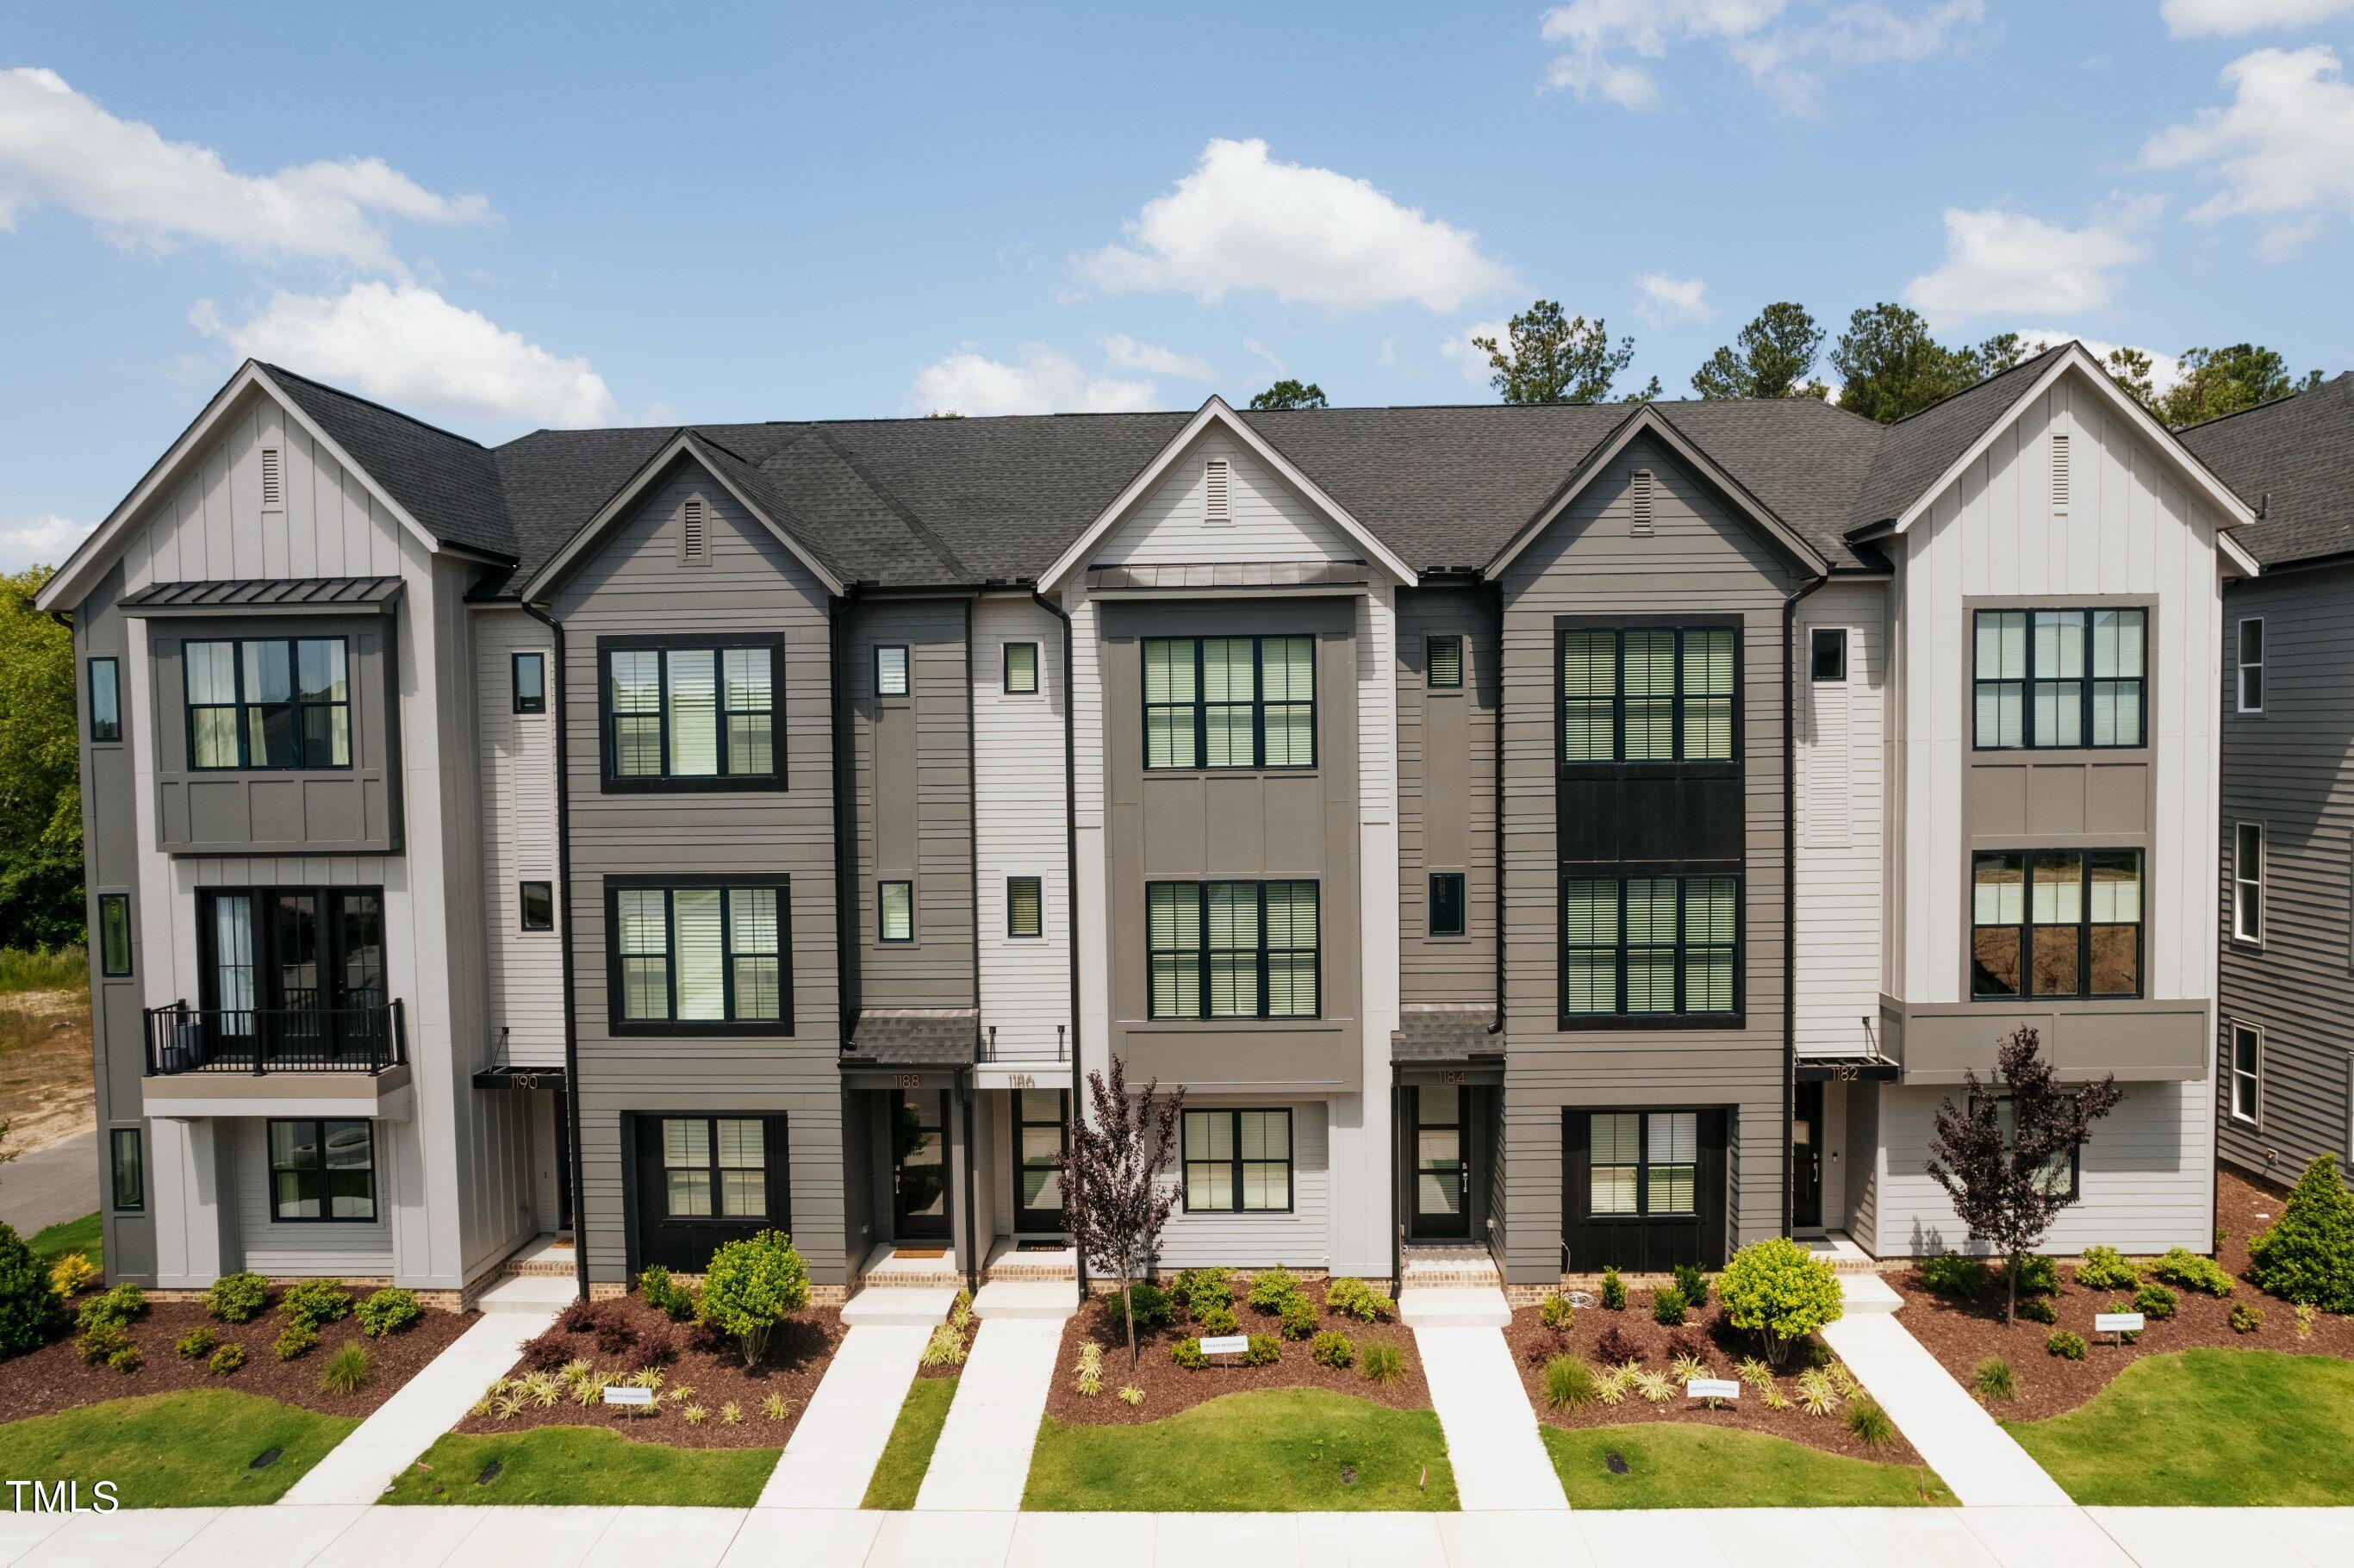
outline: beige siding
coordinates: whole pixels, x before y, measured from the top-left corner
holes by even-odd
[[[1229,435],[1214,429],[1203,435],[1173,465],[1162,481],[1137,502],[1127,519],[1103,540],[1089,565],[1190,563],[1359,557],[1359,548]],[[1204,523],[1204,462],[1217,457],[1228,461],[1230,477],[1229,524]]]
[[[266,1122],[259,1118],[239,1118],[228,1124],[237,1180],[234,1199],[237,1232],[241,1246],[241,1267],[270,1276],[347,1275],[365,1277],[392,1276],[395,1272],[392,1198],[409,1176],[397,1152],[403,1140],[388,1137],[396,1124],[375,1123],[378,1220],[374,1223],[272,1223],[270,1213]]]
[[[1486,594],[1465,590],[1426,590],[1401,596],[1397,669],[1399,887],[1402,1001],[1405,1005],[1488,1002],[1496,1001],[1495,796],[1496,767],[1495,729],[1500,693],[1492,603]],[[1458,938],[1427,935],[1427,878],[1435,872],[1461,872],[1466,877],[1466,933]],[[1426,686],[1426,646],[1433,634],[1463,639],[1464,684],[1457,691],[1432,691]]]
[[[546,626],[514,609],[476,611],[476,689],[480,717],[479,763],[482,789],[489,1031],[493,1048],[504,1029],[508,1058],[516,1064],[556,1066],[564,1064],[561,906],[552,931],[522,931],[519,884],[541,880],[558,889],[554,747],[553,638]],[[550,685],[546,713],[521,715],[513,710],[513,655],[525,651],[542,654]]]
[[[1164,1231],[1157,1265],[1163,1272],[1198,1266],[1326,1267],[1331,1265],[1331,1171],[1329,1161],[1330,1112],[1324,1101],[1288,1101],[1278,1097],[1188,1097],[1190,1108],[1292,1109],[1294,1208],[1290,1213],[1188,1213],[1180,1201]],[[1375,1192],[1352,1192],[1345,1201],[1352,1204],[1379,1202]],[[1172,1189],[1180,1187],[1180,1174],[1172,1170],[1166,1183]]]
[[[1071,926],[1067,893],[1063,720],[1064,703],[1060,621],[1028,599],[984,598],[974,605],[974,789],[978,828],[979,941],[981,1025],[1001,1057],[1053,1059],[1067,1044]],[[1042,937],[1018,939],[1007,935],[1006,879],[1023,874],[1042,879]],[[1004,646],[1009,642],[1030,642],[1038,645],[1038,691],[1013,695],[1004,690]]]
[[[1887,685],[1886,582],[1831,583],[1801,602],[1796,637],[1799,842],[1796,855],[1797,911],[1797,1049],[1801,1053],[1852,1054],[1874,1048],[1882,986],[1881,899],[1885,809],[1882,756]],[[1847,680],[1837,683],[1813,682],[1809,654],[1813,629],[1836,627],[1848,634]]]

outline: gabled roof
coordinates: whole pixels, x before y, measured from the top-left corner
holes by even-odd
[[[2264,508],[2260,519],[2238,531],[2238,540],[2264,567],[2270,567],[2354,554],[2354,372],[2347,372],[2317,387],[2182,430],[2181,441],[2246,500]]]
[[[2068,347],[2063,343],[1887,426],[1859,495],[1850,525],[1858,529],[1893,523],[1918,500],[2000,420],[2020,404],[2027,391]]]
[[[386,488],[440,546],[510,559],[515,555],[515,542],[494,457],[478,443],[266,363],[260,367],[366,473]]]

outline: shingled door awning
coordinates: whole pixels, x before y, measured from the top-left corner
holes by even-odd
[[[396,577],[315,577],[294,579],[238,579],[154,583],[118,600],[118,608],[129,615],[149,617],[225,614],[310,614],[391,613],[404,588],[403,579]]]
[[[971,1008],[875,1008],[862,1011],[841,1061],[846,1065],[911,1066],[970,1065],[977,1059],[979,1010]]]

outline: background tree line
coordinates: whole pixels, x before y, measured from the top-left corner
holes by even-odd
[[[76,725],[75,673],[71,633],[62,622],[33,609],[33,598],[52,569],[39,567],[0,577],[0,948],[56,948],[83,941],[82,844]]]

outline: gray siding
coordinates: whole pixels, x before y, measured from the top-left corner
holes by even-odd
[[[833,837],[828,600],[824,589],[764,527],[691,463],[661,483],[557,596],[556,613],[565,630],[566,748],[570,810],[573,928],[587,1248],[593,1279],[619,1282],[625,1275],[623,1113],[671,1111],[782,1112],[788,1118],[792,1231],[817,1283],[840,1284],[845,1277]],[[727,872],[789,874],[793,1031],[791,1036],[616,1038],[609,1031],[605,876],[665,874],[703,876]],[[784,637],[785,790],[719,794],[602,793],[598,636],[739,631],[779,632]],[[690,493],[705,500],[712,561],[707,568],[681,566],[676,537],[678,513]]]
[[[1398,609],[1398,793],[1400,878],[1401,1004],[1490,1002],[1496,996],[1495,737],[1500,694],[1493,597],[1473,590],[1401,591]],[[1466,934],[1450,938],[1427,935],[1428,876],[1441,871],[1465,874]],[[1431,689],[1426,683],[1427,639],[1452,635],[1463,639],[1464,683],[1458,689]]]
[[[1552,1279],[1562,1264],[1564,1107],[1729,1107],[1729,1245],[1779,1231],[1785,1144],[1783,1091],[1782,603],[1796,583],[1782,560],[1663,452],[1638,442],[1512,564],[1504,585],[1505,867],[1508,1058],[1505,1103],[1507,1274],[1515,1282]],[[1558,1025],[1559,872],[1555,821],[1555,616],[1699,616],[1742,619],[1741,745],[1746,811],[1743,922],[1744,1025],[1739,1029],[1562,1031]],[[1640,466],[1655,473],[1653,535],[1632,535],[1627,475]]]

